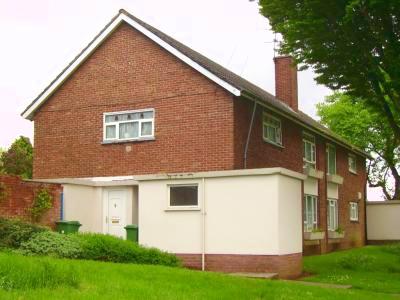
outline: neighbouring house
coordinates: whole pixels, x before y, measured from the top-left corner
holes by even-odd
[[[366,154],[330,131],[298,109],[297,90],[297,71],[290,57],[275,57],[276,92],[274,96],[133,16],[123,9],[27,108],[21,115],[34,122],[34,179],[63,184],[63,210],[65,219],[78,220],[83,224],[82,230],[125,236],[124,225],[139,224],[139,243],[160,248],[178,254],[188,267],[229,272],[276,272],[282,277],[295,277],[302,272],[302,254],[319,253],[365,245]]]

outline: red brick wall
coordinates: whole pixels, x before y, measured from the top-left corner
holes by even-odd
[[[127,175],[153,173],[215,170],[233,169],[233,100],[230,94],[129,26],[124,23],[110,36],[43,106],[34,118],[35,128],[34,178],[81,177]],[[120,144],[102,145],[103,129],[103,112],[155,108],[155,140]]]
[[[32,221],[30,215],[29,210],[32,206],[35,195],[40,189],[45,188],[50,192],[53,198],[53,207],[45,213],[39,222],[40,224],[52,227],[56,226],[54,222],[59,220],[60,212],[60,195],[62,191],[61,185],[57,184],[47,184],[25,181],[16,176],[0,175],[0,182],[4,183],[7,197],[1,200],[0,201],[0,216],[8,218],[18,218],[30,222]]]
[[[246,272],[259,273],[277,273],[280,278],[295,278],[300,276],[302,272],[302,253],[294,253],[296,254],[282,255],[244,255],[222,254],[205,254],[205,269],[208,271],[214,271],[230,273]],[[187,267],[195,269],[201,269],[202,266],[201,261],[201,254],[176,254],[182,260],[184,265]]]
[[[366,176],[365,159],[357,155],[357,174],[351,173],[348,169],[348,150],[340,146],[336,145],[337,170],[337,174],[343,177],[343,184],[339,186],[339,197],[338,201],[339,217],[339,226],[345,230],[345,235],[344,239],[334,240],[328,240],[326,230],[325,239],[316,245],[304,245],[304,254],[308,255],[328,252],[341,249],[347,249],[353,247],[359,247],[366,244],[365,228],[366,224],[365,215],[365,198]],[[327,186],[326,175],[324,178],[318,181],[318,188],[319,192],[318,199],[318,223],[321,229],[327,230]],[[326,151],[326,142],[321,138],[317,138],[317,169],[327,172]],[[359,222],[350,221],[350,212],[349,210],[350,202],[359,202]],[[361,192],[361,200],[358,199],[358,192]]]
[[[284,102],[297,112],[298,109],[298,97],[297,74],[297,67],[292,63],[294,62],[293,57],[287,56],[274,57],[275,67],[275,85],[276,97]]]
[[[302,172],[302,140],[301,136],[302,128],[291,121],[282,119],[282,138],[283,148],[263,141],[262,114],[265,109],[258,104],[251,134],[247,156],[247,168],[257,168],[280,167],[290,169],[295,171]],[[246,99],[241,98],[237,98],[234,103],[235,123],[234,121],[235,144],[235,168],[238,169],[244,168],[244,151],[252,114],[254,103]]]

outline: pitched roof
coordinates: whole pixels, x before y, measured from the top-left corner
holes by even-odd
[[[364,156],[369,156],[368,154],[354,146],[309,116],[300,111],[295,111],[287,105],[268,92],[259,87],[183,44],[166,34],[137,18],[121,8],[119,12],[103,29],[74,59],[38,96],[23,112],[22,116],[28,119],[32,120],[36,111],[79,66],[108,36],[123,20],[147,36],[165,49],[185,62],[210,79],[229,91],[236,96],[244,96],[252,99],[282,115],[289,118],[312,131],[314,131]]]

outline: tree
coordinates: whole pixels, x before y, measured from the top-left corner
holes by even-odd
[[[4,173],[9,174],[18,175],[26,179],[32,178],[33,154],[33,148],[29,138],[21,136],[13,142],[9,149],[1,154],[0,160],[3,166]]]
[[[336,93],[331,96],[327,97],[324,103],[317,104],[317,113],[321,118],[321,122],[332,130],[346,139],[358,147],[370,153],[375,158],[368,161],[368,182],[371,187],[380,187],[382,190],[386,199],[389,200],[400,199],[400,149],[392,132],[392,129],[386,121],[375,111],[366,106],[365,102],[342,93]],[[393,185],[391,181],[392,177],[395,180]]]
[[[316,81],[334,90],[340,90],[344,91],[386,119],[394,134],[399,145],[400,143],[400,0],[313,0],[309,1],[299,0],[259,0],[261,13],[269,19],[272,29],[282,35],[283,39],[280,49],[280,53],[292,55],[298,64],[304,64],[302,68],[313,67],[317,75]]]

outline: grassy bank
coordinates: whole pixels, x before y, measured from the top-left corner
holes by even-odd
[[[392,293],[400,294],[400,244],[388,246],[369,246],[361,248],[327,254],[327,255],[304,257],[304,270],[315,275],[305,278],[304,280],[316,282],[321,282],[339,284],[347,284],[352,285],[354,289],[377,292]]]
[[[29,257],[8,253],[0,253],[0,299],[340,299],[392,299],[387,295],[359,290],[330,289],[310,286],[304,286],[296,283],[255,279],[238,278],[227,275],[160,266],[110,263],[91,261],[60,259],[44,257]],[[48,284],[46,283],[50,276],[52,281]]]

